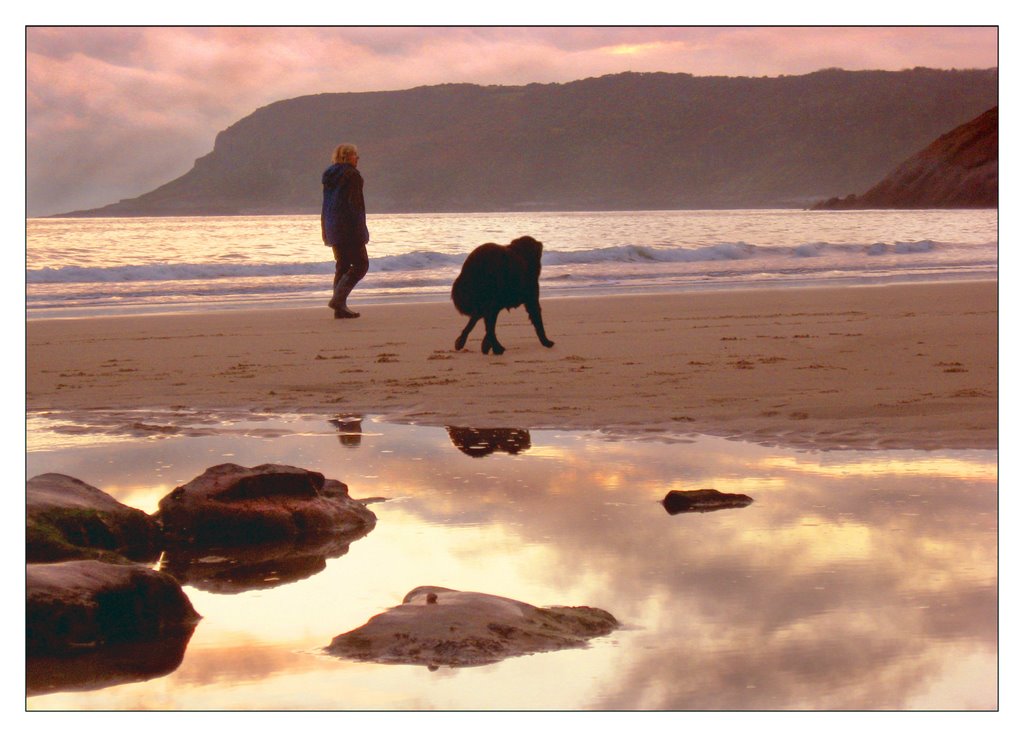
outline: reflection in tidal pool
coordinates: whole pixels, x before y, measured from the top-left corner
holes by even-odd
[[[608,439],[596,433],[422,427],[386,424],[367,418],[270,417],[199,422],[184,416],[160,419],[161,433],[133,439],[116,431],[109,415],[93,424],[41,416],[30,417],[28,475],[55,471],[75,476],[151,514],[163,495],[217,463],[283,463],[318,471],[347,483],[353,498],[386,497],[372,506],[378,525],[367,536],[316,554],[311,565],[266,576],[262,559],[245,571],[262,581],[220,583],[217,561],[164,561],[185,571],[185,591],[202,618],[176,670],[156,669],[132,679],[77,673],[64,692],[29,694],[29,709],[728,709],[993,709],[996,705],[996,466],[994,451],[885,451],[799,452],[703,437],[673,442]],[[625,626],[585,648],[518,657],[480,667],[451,669],[355,662],[326,656],[321,649],[423,584],[487,593],[540,605],[586,605],[608,611]],[[661,501],[671,489],[712,489],[751,496],[754,503],[704,514],[667,515]]]

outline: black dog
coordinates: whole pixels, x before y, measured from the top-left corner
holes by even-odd
[[[526,235],[516,239],[506,247],[489,242],[480,246],[470,253],[453,285],[451,294],[454,305],[460,313],[469,317],[469,321],[455,342],[456,349],[461,350],[473,328],[480,319],[484,318],[486,331],[481,346],[484,355],[492,350],[496,356],[502,354],[505,349],[498,341],[495,332],[496,319],[501,309],[511,309],[524,304],[542,346],[549,347],[554,345],[545,334],[539,303],[539,277],[541,269],[542,243]]]

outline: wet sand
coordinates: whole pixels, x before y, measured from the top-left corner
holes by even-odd
[[[327,308],[225,311],[174,315],[30,320],[26,330],[28,411],[187,409],[381,415],[394,421],[491,427],[591,429],[653,436],[694,432],[800,447],[837,448],[995,448],[997,440],[997,290],[995,281],[955,283],[541,299],[546,327],[556,346],[547,350],[538,343],[523,308],[500,315],[497,333],[508,352],[499,357],[481,355],[482,322],[460,353],[452,346],[465,321],[448,302],[360,306],[355,292],[352,305],[363,313],[358,320],[334,320]]]

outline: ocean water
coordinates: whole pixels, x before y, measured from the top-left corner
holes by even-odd
[[[997,270],[998,223],[996,210],[944,210],[827,212],[792,210],[576,212],[369,215],[371,270],[353,294],[351,303],[445,300],[464,258],[476,245],[530,235],[545,243],[541,295],[840,284],[866,284],[904,281],[994,278]],[[26,224],[26,304],[28,317],[221,309],[263,305],[317,305],[328,299],[333,268],[332,252],[321,243],[318,215],[272,216],[81,219],[29,219]]]

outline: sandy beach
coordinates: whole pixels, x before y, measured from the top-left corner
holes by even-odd
[[[479,324],[462,352],[452,346],[465,321],[449,303],[358,305],[362,318],[335,321],[327,308],[225,311],[171,315],[30,320],[27,326],[27,411],[161,410],[166,409],[375,415],[418,424],[493,427],[590,429],[653,436],[696,432],[800,448],[996,448],[997,436],[997,286],[982,282],[566,298],[542,300],[546,327],[556,346],[547,350],[538,343],[523,308],[500,316],[497,333],[508,352],[499,357],[480,354],[483,325]]]

